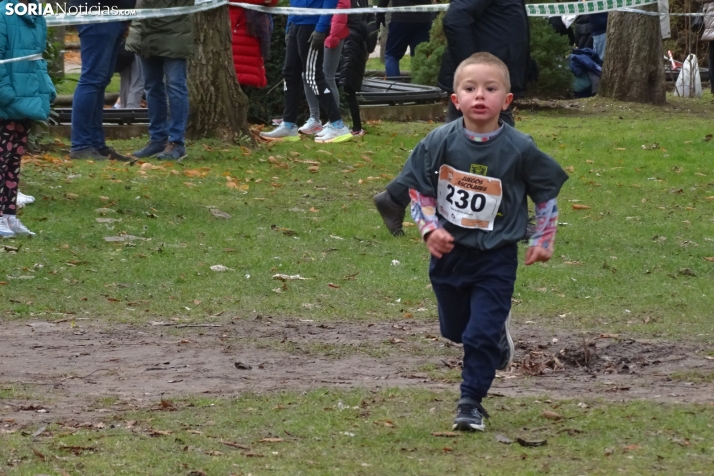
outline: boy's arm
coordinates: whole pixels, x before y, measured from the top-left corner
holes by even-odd
[[[528,265],[538,262],[546,262],[551,258],[554,248],[554,242],[557,228],[558,211],[556,198],[536,205],[536,228],[535,232],[529,241],[529,247],[527,251],[525,264]]]
[[[432,255],[437,258],[441,258],[445,254],[450,252],[454,247],[452,235],[442,227],[436,214],[436,198],[427,196],[420,194],[416,189],[410,189],[411,207],[411,214],[426,244],[427,248]]]
[[[411,215],[416,224],[421,235],[424,239],[427,234],[437,229],[442,227],[436,214],[436,199],[433,197],[424,196],[416,190],[410,188],[409,192],[411,200]]]

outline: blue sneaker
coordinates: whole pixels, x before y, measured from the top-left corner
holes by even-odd
[[[187,156],[185,147],[173,142],[169,142],[166,146],[164,150],[156,156],[157,161],[158,160],[177,161],[181,160]]]
[[[136,158],[140,159],[154,157],[163,152],[167,145],[167,142],[155,142],[149,141],[143,148],[139,150],[132,153],[131,155]]]

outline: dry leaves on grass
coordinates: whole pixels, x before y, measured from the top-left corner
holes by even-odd
[[[572,207],[573,210],[587,210],[591,209],[591,207],[586,205],[578,204],[573,204]]]

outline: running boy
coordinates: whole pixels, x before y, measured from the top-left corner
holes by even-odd
[[[517,243],[523,237],[528,219],[527,195],[536,203],[537,227],[526,252],[525,265],[548,261],[552,256],[558,215],[556,198],[567,176],[558,163],[537,148],[532,138],[499,121],[499,113],[507,109],[512,100],[508,69],[502,61],[489,53],[476,53],[462,62],[455,72],[452,102],[464,116],[434,130],[415,147],[397,181],[409,188],[412,202],[411,212],[432,256],[429,271],[430,280],[437,299],[441,333],[449,340],[463,344],[464,351],[461,393],[453,429],[464,431],[484,430],[487,413],[481,404],[493,381],[496,369],[507,368],[513,356],[513,345],[507,326],[518,262]]]

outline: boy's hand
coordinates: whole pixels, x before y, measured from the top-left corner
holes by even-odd
[[[443,228],[439,228],[427,234],[426,239],[426,244],[429,251],[435,258],[441,258],[445,254],[450,252],[454,247],[453,243],[454,239],[450,233]]]
[[[553,252],[552,247],[547,249],[539,246],[532,246],[527,248],[525,260],[525,265],[528,266],[534,263],[539,262],[545,262],[549,261],[552,256]]]

